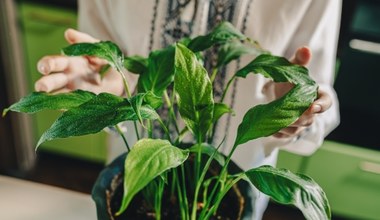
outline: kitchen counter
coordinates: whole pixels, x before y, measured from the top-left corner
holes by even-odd
[[[92,200],[90,195],[64,189],[47,185],[0,175],[0,219],[9,220],[52,220],[50,219],[59,220],[96,220],[96,209],[95,204]]]

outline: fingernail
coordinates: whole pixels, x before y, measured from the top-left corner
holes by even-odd
[[[47,66],[42,63],[41,63],[39,64],[38,65],[38,71],[42,73],[48,73],[49,70],[47,69],[49,68],[45,67]]]
[[[321,111],[322,109],[322,107],[320,105],[316,104],[317,105],[313,105],[312,110],[313,113],[317,113]]]
[[[35,90],[38,92],[42,91],[47,92],[48,92],[48,88],[45,84],[41,83],[37,83],[39,82],[35,83]]]

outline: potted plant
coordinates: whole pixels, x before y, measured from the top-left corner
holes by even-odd
[[[108,127],[113,127],[123,138],[129,153],[121,155],[102,172],[93,189],[93,197],[97,204],[98,219],[111,219],[132,216],[131,212],[141,209],[145,215],[142,219],[240,219],[247,212],[248,205],[251,201],[245,190],[250,189],[241,184],[249,183],[279,203],[293,205],[299,208],[307,219],[331,219],[330,208],[324,192],[311,178],[269,166],[254,167],[248,170],[239,170],[231,160],[233,153],[242,144],[255,139],[272,135],[281,129],[290,125],[306,110],[317,97],[317,85],[309,76],[306,68],[292,64],[283,57],[274,56],[259,47],[258,43],[246,37],[227,22],[223,22],[208,34],[190,39],[183,39],[175,44],[159,50],[152,51],[148,57],[134,56],[124,57],[118,46],[111,42],[87,43],[73,44],[63,49],[63,53],[69,56],[96,56],[108,61],[101,74],[114,67],[123,77],[127,97],[121,97],[106,93],[95,94],[91,92],[79,90],[63,94],[52,94],[41,92],[34,92],[3,111],[3,116],[9,111],[32,113],[47,109],[59,110],[64,112],[43,135],[38,142],[37,147],[44,142],[55,139],[96,133]],[[220,117],[234,111],[222,101],[232,82],[238,77],[243,78],[252,73],[261,74],[275,82],[288,82],[294,84],[293,88],[281,98],[267,104],[254,106],[248,110],[239,126],[234,144],[228,155],[219,154],[218,146],[212,146],[213,127]],[[224,94],[220,103],[215,102],[213,96],[213,81],[218,69],[245,54],[252,54],[256,56],[250,63],[236,72],[224,89]],[[210,76],[202,64],[202,52],[212,47],[218,51],[218,60],[217,67]],[[119,123],[130,120],[134,122],[139,140],[131,148],[119,127]],[[137,94],[132,95],[123,73],[124,68],[139,75]],[[235,201],[227,205],[237,204],[236,212],[225,218],[219,208],[225,200],[225,196]],[[165,133],[164,138],[153,138],[153,123],[159,124]],[[166,119],[162,117],[155,111],[165,105],[170,113]],[[194,142],[184,143],[183,137],[186,133],[192,135]],[[146,137],[140,137],[138,124],[146,131]],[[186,126],[181,129],[178,124],[181,119]],[[169,132],[169,125],[175,128],[174,134]],[[172,87],[172,93],[168,94],[167,89]],[[176,117],[175,111],[179,112],[180,118]],[[135,216],[127,219],[140,218]],[[176,215],[171,212],[177,210]]]

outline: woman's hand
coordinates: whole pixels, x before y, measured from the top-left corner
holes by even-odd
[[[327,93],[320,89],[318,91],[318,97],[304,113],[300,117],[298,120],[288,127],[284,128],[272,136],[279,138],[289,138],[298,136],[308,127],[314,123],[314,119],[317,114],[322,113],[329,109],[331,107],[332,101],[331,97]],[[292,58],[292,63],[304,66],[310,62],[311,58],[311,52],[309,48],[305,47],[302,47],[297,50],[295,55],[293,59]],[[275,83],[275,96],[280,97],[287,92],[292,88],[292,84],[288,83]]]
[[[43,75],[35,84],[35,90],[38,91],[53,92],[57,93],[62,92],[66,92],[79,89],[91,91],[95,93],[106,92],[112,93],[116,95],[120,95],[124,92],[122,78],[119,73],[112,69],[110,69],[101,79],[99,72],[103,65],[107,63],[106,61],[95,57],[83,56],[77,56],[73,57],[62,55],[48,55],[39,60],[37,67],[39,72]],[[65,38],[67,42],[71,44],[85,42],[93,43],[100,41],[89,35],[72,29],[65,30]]]

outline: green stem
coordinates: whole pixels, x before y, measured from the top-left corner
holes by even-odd
[[[227,170],[228,166],[233,154],[236,149],[238,145],[234,144],[234,145],[226,159],[225,163],[218,177],[218,179],[216,183],[213,188],[213,189],[209,197],[208,201],[205,205],[206,207],[203,209],[206,210],[208,209],[208,206],[211,203],[214,196],[220,184],[221,184],[220,189],[223,190],[224,190],[225,186],[224,184],[227,176]],[[204,212],[202,210],[201,216],[205,215],[204,214]],[[220,193],[216,194],[219,195]],[[215,205],[215,202],[214,203]]]
[[[179,202],[179,206],[181,215],[181,219],[187,220],[188,219],[188,215],[186,215],[186,212],[187,206],[185,206],[182,195],[181,184],[180,186],[179,179],[177,169],[173,169],[173,175],[175,175],[177,180],[175,183],[177,188],[178,198]]]
[[[221,143],[215,150],[208,160],[203,168],[202,172],[199,178],[196,182],[196,188],[195,188],[193,204],[191,218],[192,220],[196,220],[197,208],[197,202],[200,189],[203,183],[204,179],[211,164],[211,163],[215,156],[218,150],[221,146]]]
[[[189,213],[188,206],[189,208],[188,202],[186,186],[185,178],[186,174],[185,173],[184,166],[185,165],[181,164],[181,170],[182,184],[181,184],[183,196],[184,207],[181,207],[185,209],[185,212],[186,220],[189,219]]]
[[[121,76],[123,80],[124,88],[128,99],[129,98],[131,97],[131,93],[130,91],[128,82],[122,70],[118,70],[118,71]],[[133,121],[134,125],[135,132],[136,134],[137,140],[140,140],[140,136],[139,133],[137,126],[137,122],[135,121]]]
[[[172,102],[173,103],[170,99],[168,95],[167,90],[165,90],[164,93],[164,98],[167,105],[168,105],[169,113],[173,121],[173,123],[175,127],[176,131],[178,135],[180,134],[179,127],[177,123],[176,116],[174,112],[173,106]]]
[[[156,218],[157,220],[161,220],[161,214],[162,200],[164,188],[164,184],[163,180],[159,178],[158,183],[158,191],[155,196],[156,196],[155,207]]]
[[[218,71],[218,69],[217,68],[213,68],[211,77],[210,78],[211,82],[214,82],[216,75]]]
[[[147,120],[148,136],[149,138],[153,138],[152,125],[152,121],[151,120]]]
[[[235,74],[228,82],[224,91],[223,92],[221,100],[222,104],[228,91],[232,83],[236,78]]]
[[[129,98],[131,97],[131,93],[129,87],[128,82],[125,76],[121,70],[118,71],[122,78],[123,80],[123,82],[124,88],[128,99]]]
[[[209,209],[207,215],[203,218],[202,219],[206,220],[210,218],[217,210],[222,200],[231,188],[239,181],[243,178],[244,174],[242,174],[238,176],[226,185],[223,189],[218,195],[217,199],[213,206]]]
[[[115,127],[117,131],[122,138],[128,150],[129,152],[130,150],[130,148],[126,138],[124,134],[121,130],[119,126],[117,125],[115,125]]]
[[[171,144],[172,142],[168,128],[166,126],[160,118],[157,119],[162,128],[167,136],[168,139]]]

